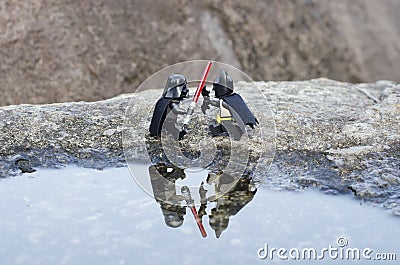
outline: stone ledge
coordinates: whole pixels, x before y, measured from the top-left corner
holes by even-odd
[[[300,189],[310,186],[314,186],[332,193],[352,191],[358,197],[384,205],[400,216],[400,161],[400,85],[390,81],[380,81],[368,84],[350,84],[322,78],[308,81],[284,82],[259,82],[255,83],[265,96],[273,113],[276,126],[276,157],[268,174],[266,184],[277,188],[292,189]],[[27,105],[9,106],[0,108],[0,177],[6,177],[30,171],[37,167],[58,167],[72,163],[87,167],[100,168],[125,165],[122,147],[122,137],[124,113],[133,95],[126,94],[107,100],[92,103],[80,102],[43,105]],[[240,83],[240,94],[247,99],[252,93],[252,83]],[[159,97],[159,93],[149,90],[141,92],[143,97],[153,99]],[[265,108],[265,104],[257,104],[257,108]],[[143,109],[150,107],[143,101]]]

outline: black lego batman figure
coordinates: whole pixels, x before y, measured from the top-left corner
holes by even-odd
[[[248,125],[253,129],[259,123],[240,95],[233,92],[234,88],[232,79],[228,74],[226,70],[222,69],[221,74],[213,81],[213,89],[217,100],[210,99],[209,94],[210,92],[204,89],[202,92],[204,98],[202,108],[203,114],[209,107],[209,103],[213,106],[219,107],[220,112],[217,118],[217,124],[210,125],[209,127],[213,136],[217,136],[227,132],[236,140],[239,140],[245,131],[245,126]]]
[[[149,130],[152,137],[153,136],[160,136],[163,125],[166,130],[172,135],[176,137],[180,136],[180,130],[176,123],[177,119],[177,115],[182,114],[186,114],[186,111],[180,108],[179,104],[183,99],[188,97],[189,91],[187,87],[187,83],[186,79],[183,75],[177,74],[169,76],[162,96],[157,102],[154,110]]]

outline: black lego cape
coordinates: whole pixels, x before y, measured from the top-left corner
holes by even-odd
[[[235,93],[231,94],[220,98],[229,105],[240,117],[243,123],[243,124],[248,125],[253,128],[258,122],[257,120],[240,95]]]
[[[172,100],[171,98],[166,98],[162,97],[157,101],[153,114],[149,130],[151,135],[154,136],[159,136],[161,133],[162,126],[166,117],[167,113],[167,110]]]

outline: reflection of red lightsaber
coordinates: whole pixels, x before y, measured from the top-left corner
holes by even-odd
[[[213,62],[209,61],[205,69],[201,80],[198,86],[194,95],[191,103],[187,111],[184,121],[183,130],[185,130],[185,128],[188,124],[190,120],[190,118],[194,111],[194,109],[201,93],[203,89],[205,83],[211,67],[212,63]]]
[[[196,222],[198,226],[202,236],[205,237],[207,237],[207,234],[203,225],[199,217],[196,209],[194,205],[190,206],[190,208],[195,218]]]
[[[183,186],[181,189],[182,194],[184,197],[195,219],[200,231],[202,236],[207,238],[207,234],[203,225],[199,217],[196,209],[194,204],[194,200],[191,197],[190,190],[187,186]]]

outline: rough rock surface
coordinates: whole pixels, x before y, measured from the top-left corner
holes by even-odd
[[[270,170],[267,174],[265,184],[273,188],[292,189],[296,190],[311,186],[316,187],[329,193],[340,193],[353,192],[358,198],[380,204],[389,209],[396,215],[400,214],[400,85],[390,81],[379,81],[375,83],[354,85],[325,79],[317,79],[308,81],[286,82],[260,82],[254,83],[264,94],[273,112],[276,126],[276,155]],[[59,167],[65,164],[73,163],[83,166],[98,168],[125,165],[121,139],[125,110],[131,99],[131,95],[122,95],[115,98],[93,103],[81,102],[44,105],[19,105],[0,108],[0,176],[5,177],[32,171],[39,167]],[[240,92],[244,98],[250,98],[253,84],[243,83]],[[142,92],[143,98],[157,98],[159,94],[150,90]],[[255,107],[262,109],[265,104],[260,104]]]

